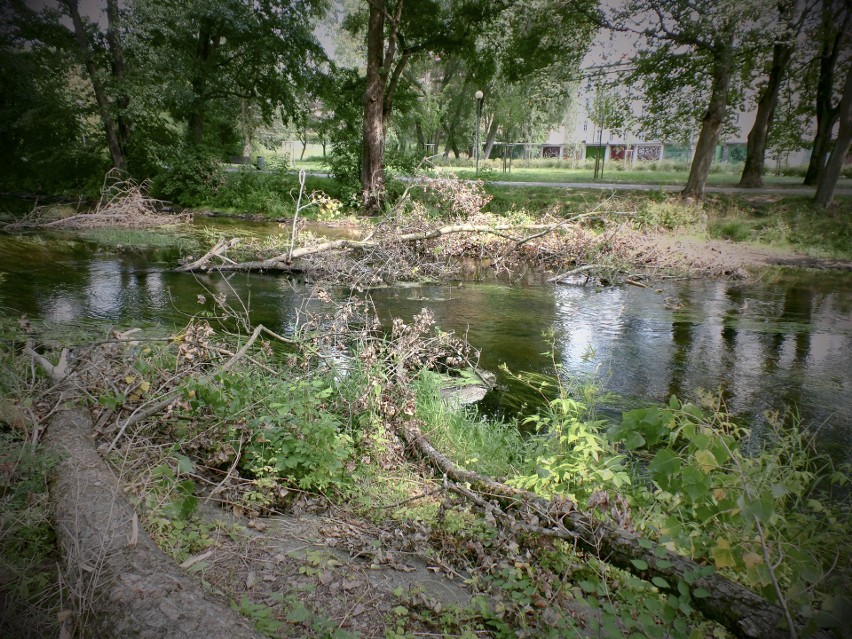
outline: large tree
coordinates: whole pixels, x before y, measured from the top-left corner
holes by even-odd
[[[815,196],[815,201],[817,205],[824,208],[828,206],[832,200],[837,181],[840,175],[842,167],[846,160],[852,141],[852,66],[848,70],[840,103],[838,116],[839,124],[838,136],[828,160],[820,175]]]
[[[559,71],[576,74],[576,65],[588,47],[590,23],[586,15],[595,4],[589,0],[567,3],[556,0],[532,0],[523,3],[491,2],[484,0],[429,0],[408,4],[403,0],[366,0],[360,24],[366,33],[367,51],[361,171],[361,184],[367,210],[377,210],[384,188],[384,154],[390,116],[402,83],[412,83],[403,73],[416,57],[427,53],[444,67],[445,77],[439,83],[441,91],[453,87],[453,94],[443,93],[448,99],[441,120],[446,149],[457,151],[465,140],[475,103],[472,97],[476,90],[484,90],[486,103],[491,105],[498,84],[494,75],[499,71],[503,85],[512,87],[507,93],[515,92],[514,83],[534,81],[537,73],[540,85]],[[490,123],[496,114],[492,109]]]
[[[722,0],[712,3],[695,3],[690,0],[636,0],[604,22],[606,26],[621,32],[638,34],[641,38],[632,81],[641,86],[648,106],[642,128],[670,133],[672,128],[681,127],[685,138],[693,127],[698,127],[698,135],[686,185],[682,192],[684,199],[703,200],[705,186],[721,135],[729,117],[729,103],[736,88],[743,61],[751,56],[756,35],[766,31],[768,1],[743,2],[739,0]]]
[[[184,3],[176,3],[165,0],[136,0],[133,25],[134,51],[138,65],[158,81],[157,89],[164,103],[174,117],[186,124],[187,140],[192,147],[206,143],[217,145],[221,136],[212,124],[222,123],[233,130],[237,125],[241,104],[256,106],[267,121],[279,112],[290,118],[298,111],[298,95],[312,87],[316,74],[325,62],[325,53],[313,34],[315,22],[327,8],[327,0],[306,0],[297,4],[284,0],[266,0],[250,3],[240,0],[194,0]]]
[[[852,24],[852,5],[842,0],[820,0],[821,10],[821,22],[814,38],[819,44],[819,52],[815,62],[817,72],[815,97],[816,127],[809,164],[804,182],[807,185],[816,185],[825,164],[825,159],[830,149],[832,132],[838,120],[840,108],[839,97],[835,84],[835,79],[842,76],[844,66],[852,63],[849,58],[852,53],[852,36],[849,31]]]
[[[365,87],[363,97],[363,136],[360,174],[362,191],[366,211],[374,212],[379,209],[384,193],[384,157],[388,125],[397,91],[405,69],[414,57],[423,54],[443,55],[472,47],[476,30],[485,20],[489,13],[488,2],[454,2],[450,0],[429,0],[408,4],[403,0],[366,0],[366,11],[360,16],[366,32],[367,54]],[[357,15],[349,24],[358,24]]]
[[[745,162],[739,186],[749,188],[763,187],[763,176],[769,131],[777,108],[781,88],[787,74],[797,43],[798,37],[812,7],[809,2],[802,0],[779,0],[777,6],[778,20],[772,31],[766,34],[772,40],[772,52],[766,75],[766,82],[758,94],[755,121],[747,139],[747,150]]]

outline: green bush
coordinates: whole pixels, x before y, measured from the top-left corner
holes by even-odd
[[[277,216],[292,214],[294,205],[289,192],[294,187],[295,181],[292,173],[284,165],[267,172],[262,172],[250,167],[225,175],[218,187],[207,202],[210,206],[236,209],[242,212],[270,214]]]
[[[208,202],[222,183],[223,175],[219,161],[212,155],[203,151],[187,151],[174,156],[166,169],[153,180],[151,190],[152,194],[156,197],[170,201],[183,206],[199,206]]]

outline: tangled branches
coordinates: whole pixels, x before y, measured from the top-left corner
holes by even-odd
[[[123,177],[119,170],[113,169],[106,174],[99,201],[93,210],[82,213],[78,212],[68,217],[54,217],[52,208],[44,206],[37,206],[22,220],[5,225],[2,230],[9,232],[33,229],[81,229],[104,228],[148,228],[190,221],[190,215],[186,213],[175,214],[163,212],[164,202],[148,197],[147,192],[149,185],[146,180],[139,184],[130,178]]]

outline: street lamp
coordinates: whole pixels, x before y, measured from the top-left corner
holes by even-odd
[[[483,92],[480,90],[476,90],[475,97],[477,101],[476,115],[477,115],[476,123],[475,152],[476,174],[478,177],[480,150],[480,128],[482,108],[482,104],[484,96]]]

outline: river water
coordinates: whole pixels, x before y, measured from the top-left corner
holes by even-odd
[[[407,320],[427,306],[441,328],[463,334],[481,353],[481,366],[498,374],[498,385],[480,404],[488,414],[515,414],[531,395],[498,370],[503,363],[512,370],[552,374],[554,361],[562,365],[566,379],[594,381],[616,397],[604,398],[601,410],[612,413],[641,403],[664,401],[672,394],[691,399],[700,390],[722,394],[730,411],[760,429],[767,410],[795,409],[836,460],[851,461],[852,425],[852,276],[843,273],[783,272],[756,283],[712,281],[670,281],[654,287],[513,286],[490,283],[384,288],[369,292],[382,321],[398,316]],[[225,293],[234,304],[239,299],[249,308],[252,320],[286,333],[291,330],[310,290],[306,285],[276,275],[191,275],[172,272],[179,258],[175,248],[107,252],[93,243],[65,236],[60,239],[0,236],[0,307],[7,316],[26,314],[60,328],[110,323],[120,326],[183,325],[200,310],[198,294]]]

